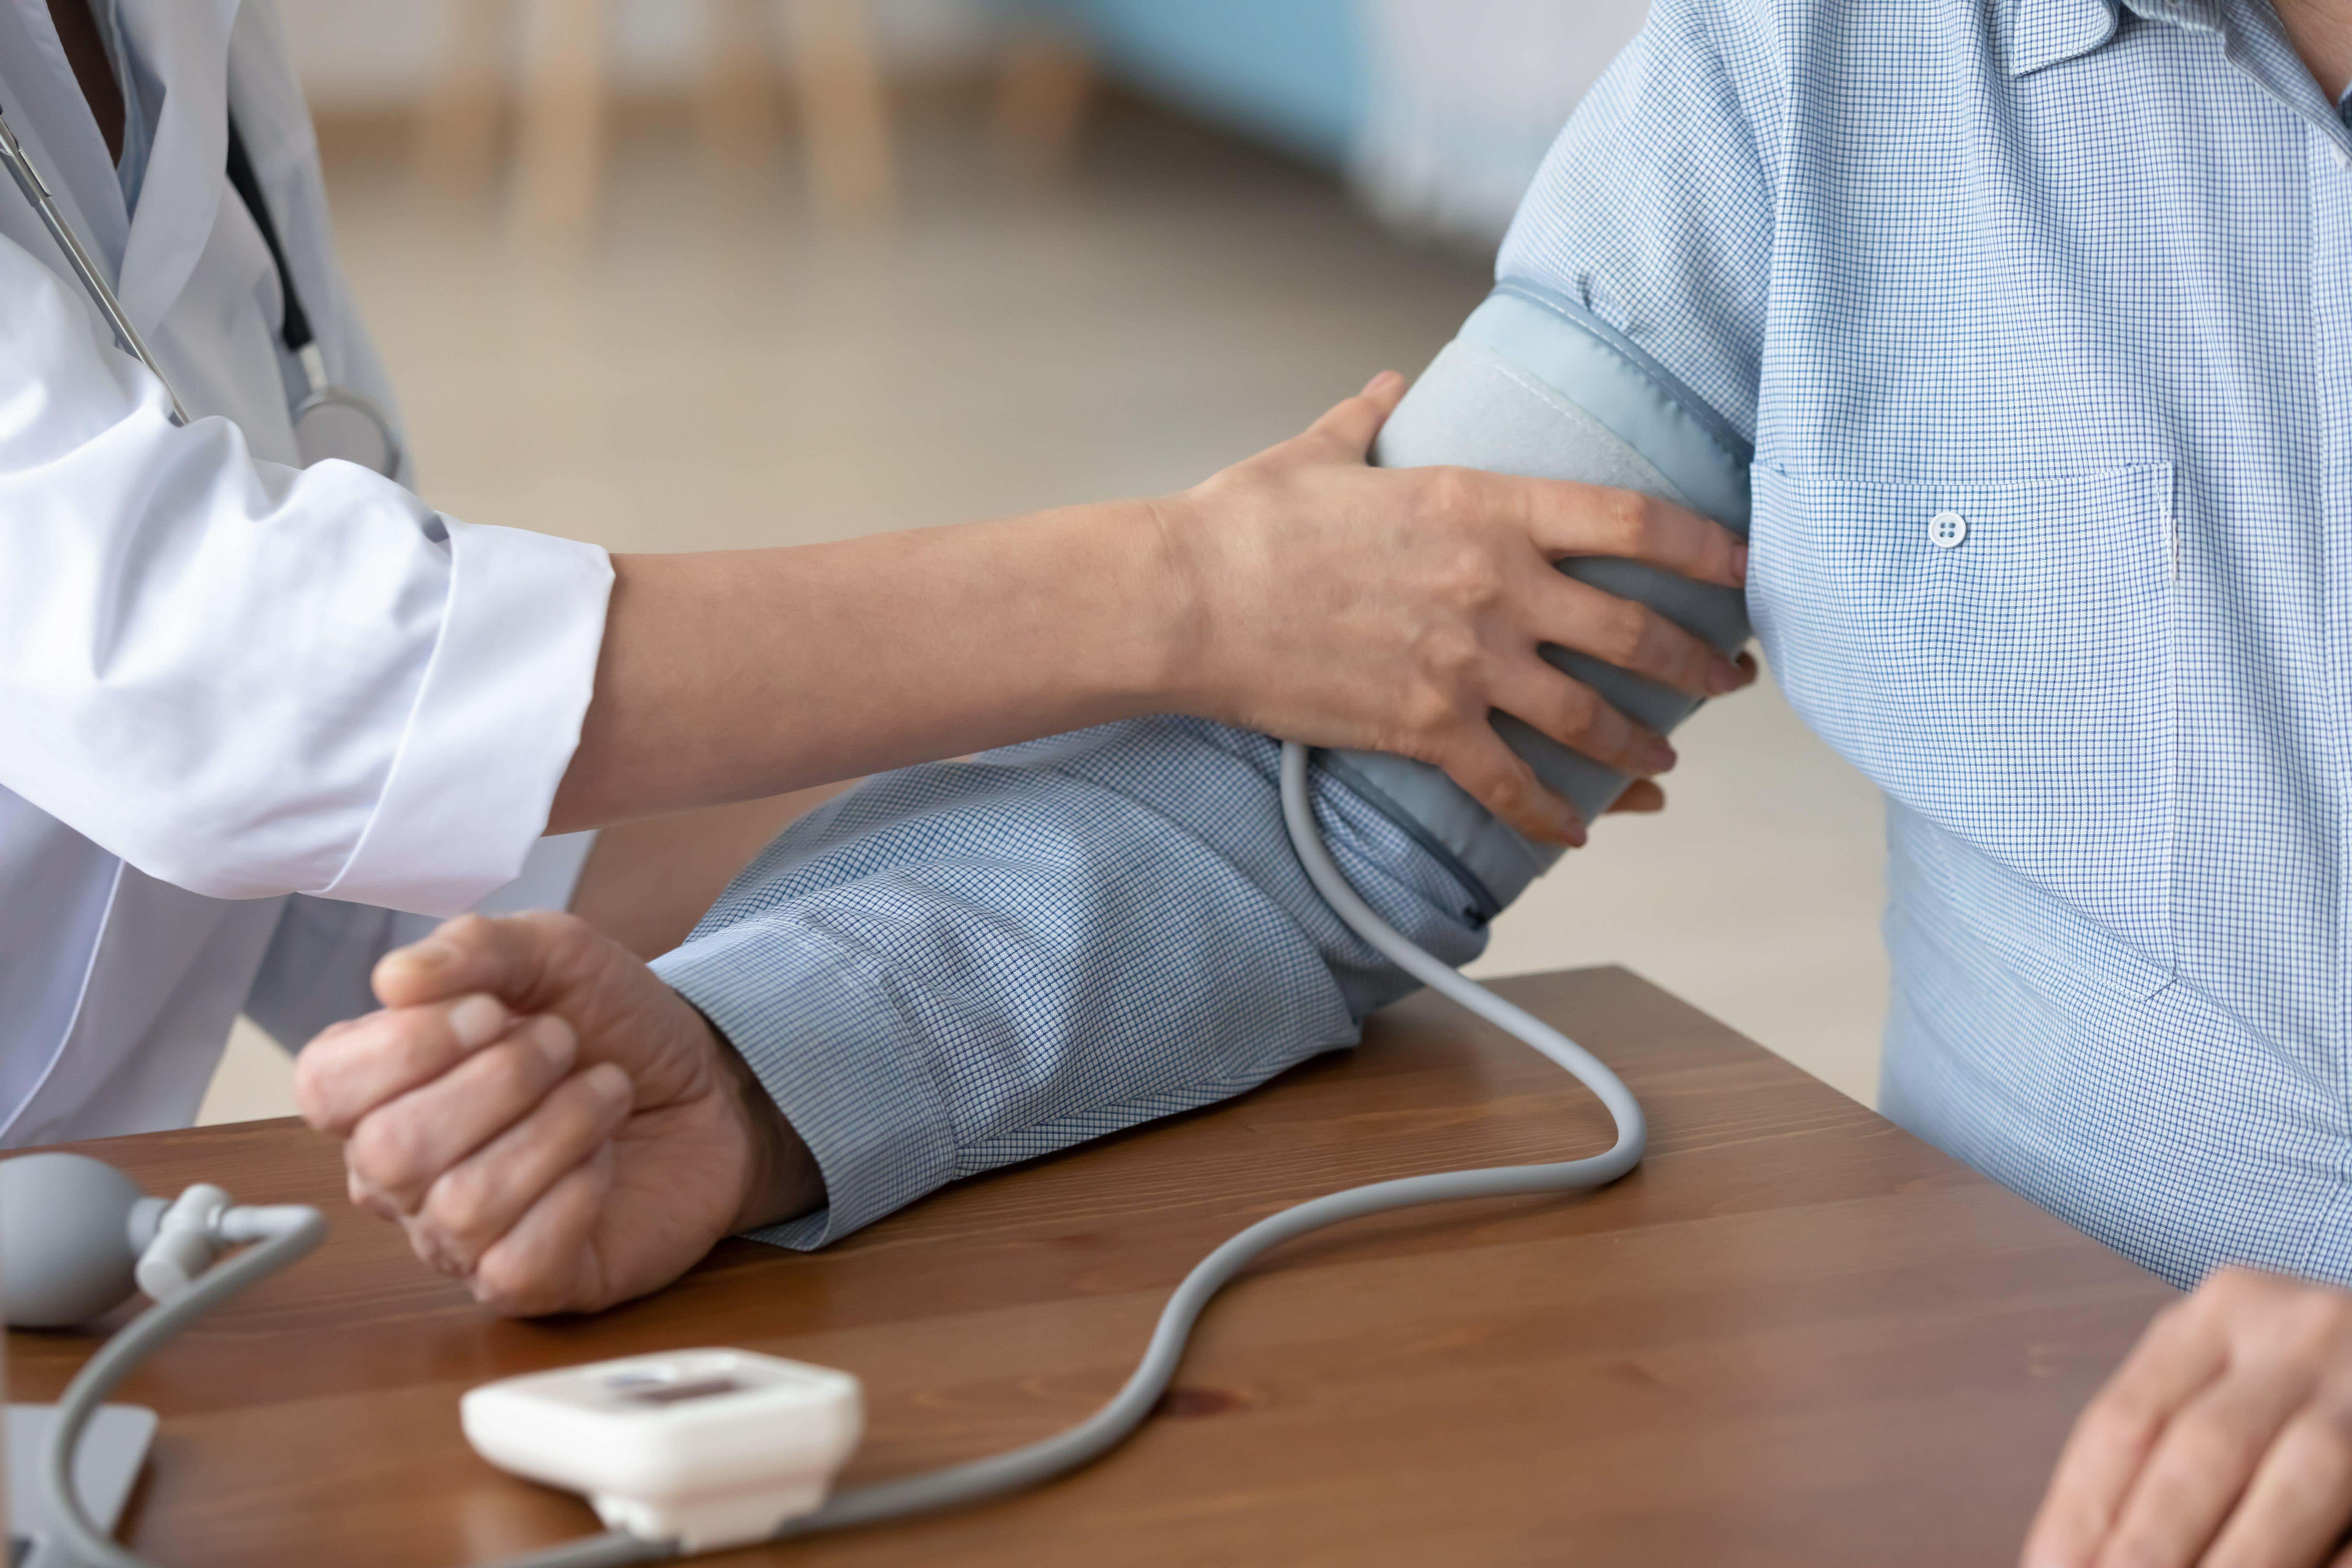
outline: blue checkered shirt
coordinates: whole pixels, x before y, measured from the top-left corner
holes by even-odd
[[[1699,415],[1754,442],[1750,615],[1794,705],[1886,793],[1889,826],[1887,1110],[1907,1125],[2179,1283],[2227,1260],[2352,1281],[2346,948],[2352,637],[2352,140],[2260,0],[1659,0],[1647,29],[1577,112],[1519,216],[1499,267],[1591,314]],[[877,781],[793,829],[662,970],[728,1029],[820,1156],[833,1206],[774,1237],[814,1245],[961,1173],[1231,1092],[1353,1036],[1360,1014],[1403,988],[1312,899],[1283,844],[1267,742],[1163,719]],[[1401,925],[1457,961],[1478,944],[1480,899],[1405,831],[1327,777],[1321,804],[1349,870]]]
[[[2346,964],[2352,637],[2352,137],[2260,0],[1927,0],[1897,6],[1799,0],[1662,0],[1646,32],[1578,113],[1517,223],[1501,264],[1584,301],[1755,442],[1750,615],[1794,706],[1887,795],[1892,994],[1882,1099],[1895,1118],[2179,1283],[2227,1260],[2352,1281],[2352,1149]]]
[[[791,1247],[822,1246],[957,1178],[1242,1092],[1312,1054],[1354,1043],[1362,1016],[1409,990],[1410,983],[1338,921],[1306,880],[1280,820],[1277,748],[1272,741],[1202,721],[1156,717],[869,780],[795,824],[741,874],[685,945],[654,967],[730,1037],[815,1155],[828,1188],[824,1210],[757,1235]],[[1411,832],[1318,769],[1314,784],[1318,820],[1342,869],[1383,917],[1452,963],[1475,955],[1489,905]]]

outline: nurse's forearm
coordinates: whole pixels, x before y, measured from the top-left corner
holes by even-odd
[[[1187,611],[1167,539],[1146,503],[1074,508],[992,522],[767,551],[617,557],[606,632],[581,742],[555,799],[548,831],[569,831],[728,801],[751,799],[1150,711],[1170,690]]]
[[[1144,713],[1175,711],[1307,743],[1388,752],[1439,766],[1486,809],[1534,840],[1581,843],[1584,823],[1496,733],[1498,710],[1620,775],[1644,780],[1673,765],[1671,747],[1538,653],[1546,647],[1582,653],[1693,699],[1746,685],[1753,671],[1644,605],[1549,569],[1588,554],[1622,558],[1727,588],[1744,580],[1746,552],[1733,534],[1682,507],[1625,490],[1454,468],[1372,468],[1366,451],[1403,390],[1402,378],[1385,374],[1299,436],[1172,496],[793,550],[619,559],[593,703],[547,826],[559,832],[789,791]]]

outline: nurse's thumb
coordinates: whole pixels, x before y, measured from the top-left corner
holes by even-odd
[[[1384,370],[1374,376],[1360,394],[1335,405],[1310,427],[1306,437],[1335,443],[1351,461],[1362,461],[1372,442],[1411,384],[1398,372]]]

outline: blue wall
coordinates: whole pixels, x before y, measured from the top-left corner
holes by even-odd
[[[1368,92],[1368,52],[1357,0],[1049,0],[1051,8],[1072,18],[1092,41],[1107,70],[1150,93],[1335,168],[1345,164],[1364,118]]]

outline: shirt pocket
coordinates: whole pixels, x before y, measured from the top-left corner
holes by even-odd
[[[2033,483],[1872,483],[1795,478],[1757,467],[1749,599],[1754,624],[1790,700],[1820,734],[1895,799],[2088,917],[2168,970],[2176,734],[2172,467],[2153,463]]]

